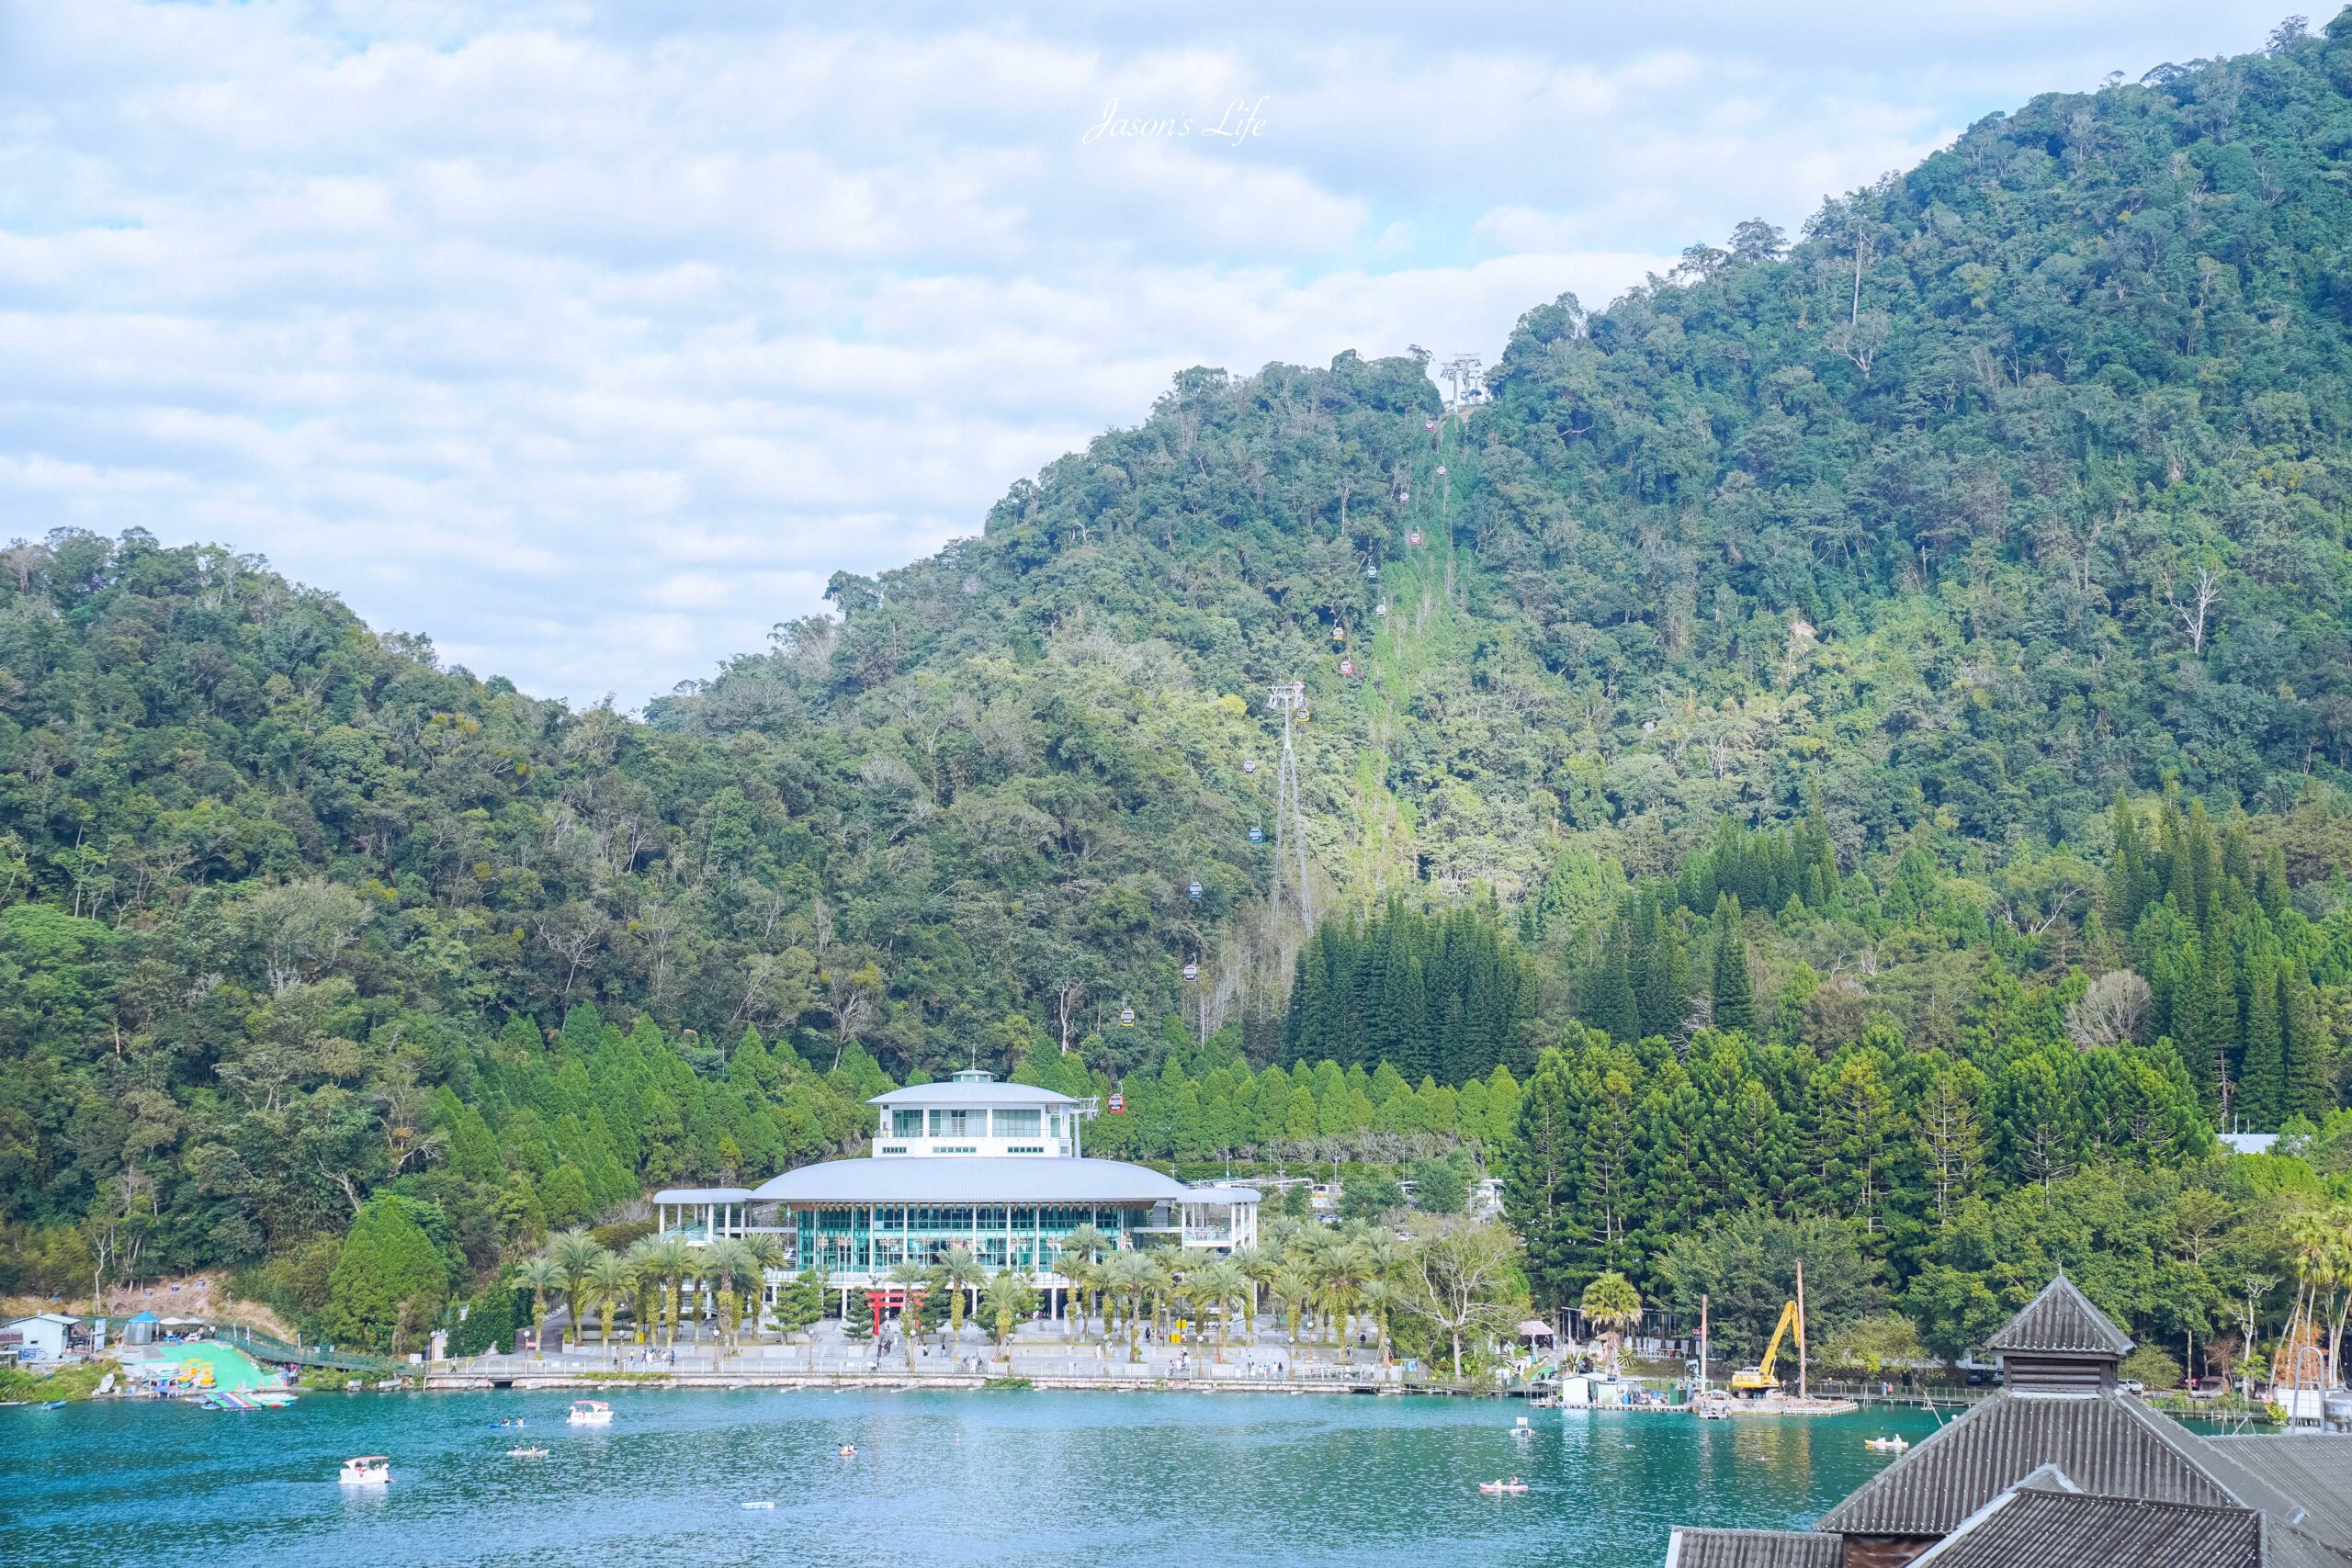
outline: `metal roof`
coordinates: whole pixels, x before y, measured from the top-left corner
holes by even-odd
[[[2345,1551],[2352,1552],[2352,1434],[2298,1432],[2202,1438],[2202,1452],[2245,1501]],[[2277,1503],[2255,1494],[2266,1488],[2277,1495]]]
[[[1147,1167],[1094,1158],[1000,1156],[897,1156],[852,1158],[809,1165],[776,1177],[752,1192],[752,1201],[787,1202],[1138,1204],[1187,1198],[1196,1190]]]
[[[653,1201],[660,1204],[738,1203],[752,1201],[753,1193],[748,1189],[728,1187],[724,1188],[701,1188],[663,1190],[654,1193]]]
[[[1237,1184],[1220,1185],[1187,1188],[1183,1195],[1184,1201],[1195,1203],[1250,1204],[1261,1202],[1261,1194],[1255,1189]]]
[[[1080,1103],[1074,1098],[1041,1087],[999,1082],[958,1082],[952,1081],[903,1088],[871,1098],[866,1103],[885,1107],[1059,1107]]]
[[[1997,1354],[2120,1357],[2131,1352],[2134,1342],[2086,1298],[2063,1273],[2056,1276],[1988,1342],[1987,1348]]]
[[[2234,1506],[2212,1506],[2021,1486],[2003,1495],[1914,1562],[1914,1568],[2259,1568],[2264,1560],[2261,1515]]]
[[[1673,1531],[1665,1561],[1666,1568],[1841,1568],[1844,1544],[1840,1537],[1806,1531],[1786,1531],[1678,1528]]]
[[[1973,1512],[2042,1466],[2053,1463],[2086,1492],[2211,1506],[2240,1506],[2263,1500],[2236,1495],[2207,1466],[2202,1440],[2131,1397],[2112,1393],[2021,1393],[2005,1390],[1993,1394],[1917,1445],[1825,1515],[1814,1528],[1839,1533],[1939,1537],[1953,1530]]]

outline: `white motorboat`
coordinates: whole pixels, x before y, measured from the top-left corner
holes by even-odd
[[[569,1424],[575,1426],[609,1426],[613,1419],[613,1411],[608,1404],[594,1400],[580,1400],[571,1405],[567,1418]]]

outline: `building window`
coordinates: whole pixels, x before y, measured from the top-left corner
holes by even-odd
[[[974,1112],[963,1109],[934,1110],[930,1112],[930,1134],[933,1137],[944,1136],[960,1138],[978,1135],[977,1130],[970,1124]]]
[[[994,1134],[998,1138],[1037,1138],[1041,1132],[1041,1112],[1035,1109],[1001,1110],[994,1112]]]
[[[1046,1151],[1042,1145],[1009,1145],[1005,1152],[1012,1155],[1043,1155]]]
[[[891,1112],[891,1134],[899,1137],[919,1137],[923,1135],[923,1112],[919,1109],[894,1109]]]

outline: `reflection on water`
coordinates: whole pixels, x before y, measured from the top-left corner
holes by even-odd
[[[1520,1406],[1499,1402],[1233,1394],[696,1393],[620,1391],[611,1428],[567,1428],[564,1394],[309,1395],[286,1411],[230,1414],[144,1404],[0,1412],[0,1561],[14,1565],[74,1562],[385,1564],[865,1562],[1000,1563],[1016,1553],[1076,1566],[1154,1561],[1283,1564],[1657,1564],[1670,1523],[1802,1525],[1888,1461],[1861,1444],[1882,1431],[1920,1438],[1935,1425],[1926,1415],[1699,1421],[1681,1416],[1535,1411],[1532,1441],[1510,1435]],[[343,1457],[376,1451],[393,1457],[390,1489],[342,1488],[334,1478]],[[1533,1486],[1526,1497],[1481,1497],[1476,1482],[1516,1472]],[[517,1440],[547,1445],[546,1460],[508,1460]],[[520,1414],[524,1433],[494,1426]]]

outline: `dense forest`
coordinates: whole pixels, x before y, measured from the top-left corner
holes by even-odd
[[[2017,1283],[1953,1250],[2086,1181],[2213,1184],[2215,1128],[2289,1129],[2317,1195],[2346,1196],[2341,1116],[2352,1023],[2352,15],[2244,56],[2188,63],[1988,118],[1915,169],[1826,203],[1794,240],[1756,220],[1597,312],[1567,295],[1526,312],[1476,402],[1443,403],[1423,355],[1182,374],[1146,418],[1013,485],[974,537],[880,578],[835,576],[831,609],[630,716],[528,698],[227,550],[59,530],[0,551],[0,1288],[58,1291],[191,1269],[238,1268],[296,1311],[318,1311],[354,1217],[390,1202],[432,1237],[459,1293],[566,1224],[617,1216],[661,1182],[750,1175],[859,1145],[864,1095],[970,1062],[1134,1101],[1094,1146],[1161,1160],[1425,1160],[1459,1146],[1507,1171],[1538,1295],[1560,1303],[1605,1268],[1675,1301],[1713,1223],[1833,1224],[1882,1297],[1957,1345]],[[1272,685],[1297,680],[1303,814],[1278,824]],[[1278,829],[1305,835],[1307,887],[1282,886]]]

